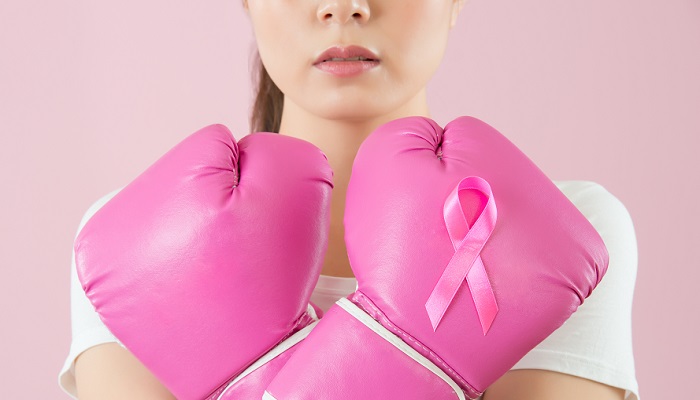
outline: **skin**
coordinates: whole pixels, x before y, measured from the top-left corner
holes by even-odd
[[[448,36],[466,0],[248,0],[243,4],[253,26],[261,58],[273,80],[285,95],[280,134],[297,137],[315,144],[326,154],[334,173],[329,244],[322,272],[326,275],[353,277],[344,242],[343,217],[346,191],[355,154],[363,140],[379,125],[397,118],[415,115],[430,117],[426,94],[426,86],[441,62],[447,43]],[[132,354],[114,342],[89,348],[76,359],[76,379],[79,399],[170,399],[174,398]],[[523,369],[509,371],[489,388],[484,395],[484,400],[502,400],[597,399],[602,400],[623,399],[624,390],[579,377],[546,370]],[[317,57],[331,45],[360,45],[373,51],[380,60],[380,66],[359,76],[339,78],[323,72],[312,66]]]
[[[279,1],[250,0],[246,7],[253,26],[261,58],[273,80],[285,95],[280,134],[297,137],[315,144],[327,155],[334,172],[334,188],[332,197],[329,245],[322,273],[326,275],[352,277],[344,241],[343,217],[346,191],[355,154],[363,140],[379,125],[400,117],[414,115],[430,116],[426,96],[426,85],[439,65],[444,53],[450,28],[454,25],[464,1],[432,0],[413,0],[408,7],[405,0],[389,0],[369,2],[365,0]],[[354,78],[339,78],[312,67],[318,56],[331,45],[360,45],[374,52],[381,59],[380,67]]]
[[[78,400],[119,400],[123,399],[144,400],[175,400],[175,398],[133,354],[116,343],[105,343],[90,348],[80,354],[75,360],[75,374]]]

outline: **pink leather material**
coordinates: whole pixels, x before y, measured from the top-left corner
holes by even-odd
[[[333,305],[277,375],[267,390],[276,400],[307,400],[330,399],[335,400],[378,399],[457,399],[456,395],[450,386],[427,369],[421,366],[417,367],[418,363],[395,347],[337,305]]]
[[[437,365],[461,387],[468,398],[475,398],[533,348],[564,323],[592,292],[608,269],[608,253],[602,238],[582,213],[528,157],[503,135],[486,123],[474,117],[459,117],[443,129],[428,117],[406,117],[379,126],[362,144],[355,159],[347,193],[344,221],[346,242],[350,263],[358,280],[358,292],[348,297],[375,319]],[[482,178],[488,184],[497,212],[492,232],[482,238],[483,246],[464,259],[473,263],[477,252],[490,283],[498,310],[485,334],[469,285],[463,277],[439,324],[434,328],[425,306],[456,253],[444,216],[445,202],[460,181],[469,176]],[[381,399],[377,392],[402,386],[392,381],[365,383],[356,379],[359,370],[367,367],[365,362],[356,362],[352,354],[368,350],[356,349],[359,345],[344,334],[348,328],[339,324],[334,328],[327,319],[332,309],[315,329],[323,328],[324,336],[340,338],[322,346],[309,336],[270,385],[277,400],[304,398],[296,393],[325,387],[325,375],[313,379],[323,369],[332,369],[336,375],[349,377],[341,398]],[[458,190],[460,205],[470,230],[486,207],[487,190]],[[391,362],[392,373],[410,375],[422,368],[415,363]],[[307,349],[316,349],[315,364],[303,368],[295,359],[312,351]],[[410,391],[397,399],[452,398],[439,393],[432,396],[413,395]],[[373,359],[380,365],[395,356],[377,352]],[[303,379],[303,387],[293,386],[297,379]]]
[[[357,291],[349,297],[353,302],[366,313],[388,330],[401,339],[406,343],[411,343],[411,347],[435,365],[442,369],[454,382],[460,386],[466,399],[476,399],[484,392],[479,392],[470,385],[460,376],[437,354],[414,338],[411,334],[392,323],[378,307],[360,291]]]
[[[355,160],[347,193],[345,220],[345,236],[350,262],[354,269],[360,290],[395,324],[445,361],[457,376],[481,393],[529,351],[565,322],[592,292],[607,270],[609,254],[601,237],[582,213],[524,153],[490,125],[474,117],[461,117],[451,122],[443,129],[431,119],[410,117],[392,121],[380,127],[363,143]],[[458,182],[466,176],[478,176],[489,182],[498,210],[496,226],[480,253],[500,308],[488,332],[484,335],[468,286],[463,282],[435,332],[425,309],[426,302],[454,253],[442,213],[445,200]],[[462,191],[466,203],[479,203],[480,191]],[[471,213],[480,212],[475,206]]]
[[[286,363],[290,357],[296,350],[300,346],[297,344],[254,371],[248,376],[240,380],[225,390],[221,397],[213,397],[213,399],[228,400],[261,399],[264,393],[265,389]]]
[[[195,132],[175,146],[117,194],[92,217],[77,236],[74,247],[78,276],[87,295],[106,326],[179,399],[202,399],[215,392],[282,340],[310,322],[307,306],[325,256],[329,226],[332,171],[324,154],[315,146],[299,139],[272,133],[257,133],[245,136],[238,143],[224,125],[214,124]]]
[[[216,390],[208,395],[204,400],[226,400],[254,398],[257,399],[261,398],[266,388],[277,373],[283,366],[296,349],[299,343],[282,352],[253,371],[242,377],[237,382],[233,383],[241,374],[237,374],[221,384]],[[310,325],[314,322],[319,320],[306,313],[294,331],[290,332],[289,336]],[[286,337],[283,341],[267,353],[262,355],[259,359],[263,358],[274,352],[284,341]]]

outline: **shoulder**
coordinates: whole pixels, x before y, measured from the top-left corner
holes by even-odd
[[[567,180],[565,181],[553,181],[558,188],[569,198],[586,217],[591,217],[602,214],[608,218],[613,217],[617,220],[631,220],[630,214],[626,207],[621,200],[599,183],[593,181],[577,180]]]
[[[629,263],[636,266],[637,244],[634,223],[630,212],[621,200],[602,185],[593,181],[570,180],[566,181],[553,181],[557,186],[590,222],[601,236],[607,247],[612,261],[613,257],[619,259],[623,254],[629,262],[633,257],[635,262]]]
[[[540,386],[548,390],[558,386],[574,391],[574,387],[585,380],[573,380],[563,375],[550,374],[546,376],[539,370],[547,370],[586,379],[590,389],[609,390],[613,388],[624,388],[626,399],[638,398],[638,384],[636,379],[632,341],[632,308],[638,265],[637,242],[632,218],[626,207],[620,199],[600,184],[592,181],[553,181],[557,186],[593,225],[603,240],[609,253],[609,263],[607,271],[599,284],[564,324],[522,358],[512,369],[532,370],[530,372],[508,373],[504,381],[516,382],[515,377],[519,376],[524,386],[531,385],[535,375],[543,379],[550,377],[556,379],[558,384]],[[545,397],[541,394],[521,398],[540,398]],[[621,398],[619,390],[615,398]],[[581,398],[605,398],[595,396]]]
[[[608,251],[609,260],[607,272],[591,296],[584,303],[581,307],[585,310],[590,308],[605,307],[609,309],[610,317],[629,319],[631,315],[632,298],[637,277],[639,258],[637,244],[637,238],[632,217],[622,201],[600,184],[592,181],[560,181],[555,184],[576,206],[596,230],[605,244]],[[618,309],[614,317],[614,309]]]

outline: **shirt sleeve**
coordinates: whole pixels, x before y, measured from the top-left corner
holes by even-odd
[[[120,343],[102,322],[83,290],[77,276],[74,252],[72,253],[70,276],[71,320],[72,339],[69,351],[58,377],[59,386],[71,397],[77,398],[75,377],[74,370],[76,357],[89,348],[99,344],[111,342]],[[100,198],[90,206],[82,218],[76,233],[76,237],[87,221],[121,189],[117,189]]]
[[[555,182],[560,189],[577,207],[598,231],[608,249],[609,263],[607,272],[591,294],[566,322],[520,360],[512,369],[538,369],[551,370],[581,377],[616,387],[625,389],[625,400],[639,400],[638,383],[636,379],[633,352],[631,311],[638,264],[637,242],[632,219],[624,204],[600,184],[589,181],[564,181]]]

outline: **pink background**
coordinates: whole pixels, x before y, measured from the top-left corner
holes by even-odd
[[[81,216],[95,199],[126,183],[186,135],[210,123],[225,123],[240,137],[248,131],[247,118],[251,96],[247,61],[253,44],[250,26],[237,0],[191,1],[59,2],[0,1],[0,130],[2,237],[0,295],[3,399],[65,398],[55,381],[70,344],[69,271],[72,240]],[[642,398],[687,398],[698,369],[698,303],[695,289],[700,277],[697,251],[698,227],[700,100],[700,2],[693,0],[642,1],[638,0],[567,2],[548,0],[535,2],[470,0],[452,34],[446,58],[429,89],[434,118],[443,124],[462,113],[479,117],[506,134],[554,180],[580,179],[598,181],[625,203],[635,222],[640,255],[633,314],[637,375]]]

